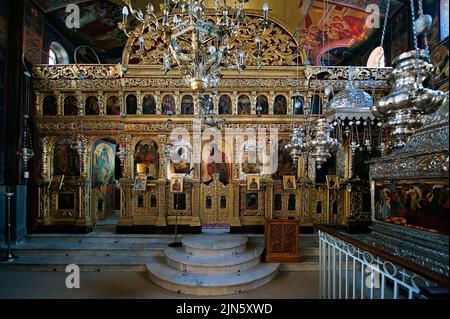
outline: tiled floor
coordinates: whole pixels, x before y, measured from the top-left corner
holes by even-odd
[[[80,278],[80,289],[67,289],[65,283],[67,274],[63,272],[38,272],[20,271],[0,270],[0,298],[82,298],[117,298],[121,299],[132,298],[196,298],[198,297],[181,295],[167,291],[157,286],[142,272],[82,272]],[[317,271],[290,272],[279,272],[273,281],[264,286],[244,293],[222,297],[214,297],[222,299],[227,298],[296,299],[315,299],[319,297],[319,279]]]

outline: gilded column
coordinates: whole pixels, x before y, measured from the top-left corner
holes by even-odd
[[[124,96],[124,92],[123,91],[119,91],[119,98],[118,96],[120,103],[120,107],[121,113],[126,114],[126,105]]]
[[[78,111],[78,115],[81,116],[85,115],[84,102],[85,96],[82,91],[77,91],[76,94],[77,103]]]
[[[271,115],[275,114],[274,113],[274,107],[275,95],[274,91],[270,91],[270,92],[267,97],[268,97],[269,111],[268,113]]]
[[[237,115],[238,113],[238,95],[237,91],[233,91],[233,93],[231,95],[232,109],[232,113],[233,115]]]
[[[168,206],[165,200],[166,198],[166,181],[165,179],[162,179],[158,180],[158,195],[159,197],[158,216],[155,223],[156,226],[166,226],[167,224],[166,218],[167,206]]]
[[[154,97],[156,106],[156,114],[160,114],[162,113],[161,96],[161,92],[159,91],[155,91]]]
[[[62,116],[63,115],[63,111],[64,97],[61,93],[60,91],[55,91],[54,94],[57,100],[57,114],[58,116]]]
[[[137,101],[137,113],[138,115],[142,115],[143,113],[143,98],[142,93],[141,91],[137,91],[136,97]]]
[[[200,194],[200,185],[201,185],[199,180],[191,180],[191,186],[192,184],[191,192],[191,196],[192,204],[191,202],[192,212],[192,219],[190,225],[191,226],[201,226],[200,215],[200,199],[201,201]]]
[[[250,98],[251,102],[251,114],[257,114],[256,107],[257,96],[257,92],[256,91],[252,91],[251,94]]]
[[[99,91],[98,90],[97,95],[99,110],[99,115],[103,116],[104,115],[106,114],[106,109],[104,97],[104,93],[103,91]]]
[[[175,91],[174,93],[174,97],[176,109],[175,113],[177,114],[181,114],[181,98],[180,93],[179,91]]]
[[[233,212],[232,219],[230,225],[232,227],[239,227],[241,226],[240,217],[240,181],[232,181],[232,186],[233,206]]]
[[[38,116],[42,116],[43,114],[42,105],[43,107],[43,94],[40,92],[36,92],[35,95],[35,115]]]

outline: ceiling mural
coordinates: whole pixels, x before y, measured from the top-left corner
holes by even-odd
[[[364,11],[367,4],[374,3],[380,6],[381,14],[384,14],[387,0],[343,0],[339,1],[319,0],[248,0],[245,5],[246,9],[253,12],[262,12],[262,6],[266,1],[269,5],[271,18],[279,23],[309,49],[311,64],[322,64],[333,65],[342,61],[344,56],[375,35],[377,30],[366,28],[365,23],[368,13]],[[48,18],[74,46],[87,45],[93,49],[99,56],[102,63],[116,63],[121,62],[122,51],[127,40],[123,32],[116,28],[122,17],[121,13],[123,4],[121,0],[72,1],[68,0],[36,0]],[[67,4],[78,4],[80,8],[80,29],[69,29],[64,25],[67,15],[65,11]],[[391,15],[402,4],[397,0],[391,0]],[[144,9],[149,0],[135,0],[136,6]],[[160,0],[151,0],[155,8],[159,8]],[[207,6],[212,6],[215,0],[206,0]]]

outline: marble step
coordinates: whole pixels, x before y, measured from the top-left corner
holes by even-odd
[[[170,266],[182,272],[197,274],[219,274],[241,272],[257,265],[260,263],[260,257],[263,251],[263,245],[256,245],[252,243],[247,245],[247,249],[240,253],[227,256],[220,256],[216,257],[192,255],[181,248],[176,248],[166,249],[164,252],[166,259],[166,263]]]
[[[224,256],[232,256],[230,255],[241,253],[246,250],[246,245],[248,240],[248,236],[225,234],[202,234],[198,235],[188,235],[182,238],[181,241],[186,252],[193,255],[200,256],[211,256],[215,257]]]
[[[279,265],[274,263],[268,264],[263,263],[239,273],[227,274],[193,274],[185,273],[175,269],[164,263],[151,263],[147,265],[147,273],[154,283],[161,287],[174,292],[190,295],[203,296],[218,296],[238,293],[250,290],[264,285],[272,280],[276,275],[278,271]]]
[[[0,262],[0,269],[8,269],[30,271],[57,271],[64,272],[68,264],[75,264],[79,266],[81,271],[134,271],[141,272],[146,271],[145,263],[154,262],[164,262],[164,258],[155,256],[141,257],[128,256],[127,258],[110,256],[109,257],[103,256],[64,256],[31,255],[27,256],[19,256],[19,258],[9,262]]]

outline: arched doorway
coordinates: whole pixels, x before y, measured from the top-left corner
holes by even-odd
[[[122,174],[120,161],[116,155],[116,140],[109,138],[97,139],[92,145],[91,160],[91,220],[92,220],[95,231],[115,232],[115,227],[120,219],[120,188],[118,182]]]

